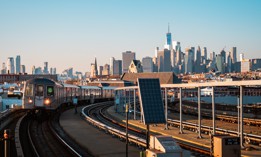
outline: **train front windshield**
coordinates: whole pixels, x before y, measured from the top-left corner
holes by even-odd
[[[33,96],[33,84],[30,84],[26,86],[25,93],[26,96]]]
[[[38,96],[43,96],[44,94],[44,89],[43,85],[37,85],[36,87],[36,91],[35,95]]]

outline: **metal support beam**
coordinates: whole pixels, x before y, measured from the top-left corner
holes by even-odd
[[[125,110],[126,114],[126,142],[125,140],[126,144],[126,157],[128,157],[128,140],[129,142],[128,137],[128,116],[129,110],[129,106],[130,105],[126,104],[126,112]]]
[[[180,98],[179,97],[180,102],[179,106],[180,104],[180,129],[179,133],[182,134],[183,134],[183,126],[182,121],[183,123],[182,114],[182,88],[179,88]]]
[[[240,138],[241,148],[244,148],[244,134],[243,136],[244,131],[243,126],[244,125],[243,118],[243,86],[240,86]]]
[[[143,111],[144,110],[140,109],[140,121],[142,124],[143,120]],[[140,105],[141,105],[141,104],[140,103]]]
[[[202,138],[201,133],[201,91],[199,86],[198,88],[198,138]]]
[[[238,116],[238,120],[237,118],[238,122],[238,137],[240,137],[240,88],[239,88],[237,100],[237,104]]]
[[[166,118],[165,130],[166,130],[170,129],[168,127],[168,104],[167,100],[168,102],[167,93],[167,88],[165,88],[165,120]]]
[[[129,92],[128,99],[128,104],[129,106],[127,107],[131,108],[130,100],[131,94],[130,95],[131,91],[132,90],[127,91]]]
[[[146,136],[146,148],[149,149],[149,145],[150,139],[149,140],[150,136],[149,129],[149,125],[147,123]]]
[[[215,114],[216,110],[215,107],[215,94],[214,85],[212,88],[212,114],[213,128],[212,134],[215,135],[216,124],[215,120],[216,116]]]
[[[126,93],[126,89],[124,89],[124,99],[125,101],[124,103],[125,107],[125,111],[126,109],[127,100],[126,96],[127,94]],[[123,112],[124,112],[124,111],[123,110]]]
[[[134,96],[133,94],[134,100],[134,120],[136,120],[136,90],[134,88]]]
[[[6,129],[5,131],[4,129],[4,157],[10,157],[10,140],[11,142],[10,135],[10,129]]]

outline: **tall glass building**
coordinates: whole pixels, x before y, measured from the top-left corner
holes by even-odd
[[[17,55],[16,58],[16,72],[18,75],[21,71],[21,59],[20,55]]]
[[[14,58],[13,57],[9,57],[7,61],[7,71],[5,71],[9,74],[14,74],[15,72],[14,62]]]
[[[132,60],[136,60],[135,52],[127,51],[126,52],[122,52],[122,67],[123,73],[127,73],[128,71],[129,66]]]
[[[144,57],[142,60],[143,73],[144,72],[153,72],[153,65],[152,58],[150,57]]]

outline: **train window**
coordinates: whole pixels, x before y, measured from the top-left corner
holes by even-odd
[[[47,86],[47,96],[54,96],[54,87],[52,86]]]
[[[29,84],[26,86],[25,95],[28,96],[33,96],[33,84]]]
[[[36,96],[43,96],[44,95],[44,91],[43,87],[44,89],[43,85],[37,85],[36,90]]]

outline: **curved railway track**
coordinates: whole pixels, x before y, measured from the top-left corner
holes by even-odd
[[[125,125],[114,120],[110,118],[109,117],[109,116],[105,114],[105,110],[113,104],[110,103],[103,103],[105,104],[92,105],[84,108],[83,110],[83,114],[85,117],[87,121],[99,128],[104,130],[106,133],[110,133],[114,136],[118,136],[121,140],[125,139],[125,134],[126,136],[125,129],[126,129]],[[146,147],[145,132],[144,130],[136,129],[138,128],[129,127],[129,142],[133,144],[134,143],[143,149]],[[192,151],[193,156],[194,155],[206,154],[204,155],[207,156],[210,154],[209,149],[205,148],[201,148],[193,145],[189,143],[185,143],[180,141],[176,141],[180,144],[180,146],[191,151]]]
[[[28,114],[21,120],[20,131],[20,140],[22,147],[22,151],[24,156],[41,157],[41,156],[46,157],[46,156],[51,157],[57,157],[64,156],[62,157],[85,156],[91,156],[93,155],[84,150],[72,141],[63,131],[58,125],[58,113],[54,116],[49,116],[49,118],[38,118],[33,114]]]

